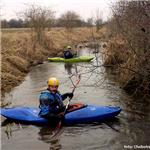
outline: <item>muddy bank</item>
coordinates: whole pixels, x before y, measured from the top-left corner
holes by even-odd
[[[46,60],[48,56],[59,56],[62,54],[63,50],[66,45],[72,45],[74,50],[76,46],[76,45],[83,42],[84,43],[90,41],[92,41],[94,35],[95,40],[96,39],[102,39],[106,30],[105,28],[101,29],[98,33],[95,29],[87,28],[78,28],[74,29],[71,33],[66,32],[66,30],[62,28],[55,28],[50,31],[45,32],[44,42],[43,44],[39,44],[34,34],[32,33],[31,35],[30,29],[26,30],[22,29],[14,30],[2,30],[2,35],[1,39],[2,47],[2,74],[1,78],[2,84],[2,88],[1,88],[3,97],[5,92],[9,92],[12,88],[18,85],[23,80],[25,76],[29,71],[31,66],[33,66],[42,63]]]

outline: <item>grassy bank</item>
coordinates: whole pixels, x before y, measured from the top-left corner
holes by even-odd
[[[92,41],[94,36],[95,39],[100,39],[103,37],[105,30],[104,28],[97,33],[96,33],[95,29],[87,28],[78,28],[74,29],[71,33],[65,32],[67,31],[63,28],[54,28],[49,31],[46,31],[44,38],[43,43],[41,44],[37,41],[35,35],[32,33],[31,35],[30,29],[3,29],[2,32],[1,42],[2,44],[2,75],[1,79],[2,83],[2,94],[3,96],[5,92],[9,92],[12,88],[18,85],[24,78],[26,74],[30,69],[31,66],[36,65],[43,62],[43,61],[48,59],[46,58],[49,56],[55,56],[59,55],[63,52],[64,46],[69,45],[73,46],[79,44],[77,43]]]

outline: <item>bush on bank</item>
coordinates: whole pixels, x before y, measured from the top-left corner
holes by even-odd
[[[150,54],[150,30],[149,26],[150,16],[149,17],[150,11],[150,2],[148,1],[121,1],[112,6],[113,19],[109,21],[108,26],[110,39],[108,43],[107,51],[107,55],[105,61],[105,65],[114,65],[118,67],[119,71],[119,81],[123,88],[129,93],[134,96],[142,98],[146,98],[149,97],[150,93],[150,58],[149,60]]]

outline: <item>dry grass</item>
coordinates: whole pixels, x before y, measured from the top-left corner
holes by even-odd
[[[129,52],[127,47],[126,46],[125,41],[120,37],[114,37],[110,39],[107,46],[105,53],[106,53],[105,56],[105,60],[104,64],[107,65],[116,65],[122,63],[126,63],[124,62],[128,61]]]
[[[104,65],[107,66],[117,67],[118,77],[118,81],[123,87],[132,79],[135,72],[131,70],[137,70],[133,67],[135,67],[135,59],[133,55],[129,51],[126,43],[121,36],[115,36],[117,37],[112,37],[109,41],[107,45],[106,51],[104,52],[105,54],[104,61]]]
[[[107,48],[105,52],[105,56],[104,61],[106,66],[112,66],[117,68],[117,80],[122,88],[129,94],[137,98],[139,97],[144,99],[145,98],[149,97],[149,91],[148,86],[149,88],[149,83],[147,79],[143,79],[143,73],[145,73],[146,72],[148,74],[144,68],[146,68],[146,64],[148,66],[145,61],[145,58],[142,63],[142,56],[141,59],[139,59],[131,52],[127,46],[127,43],[120,37],[122,36],[118,37],[117,36],[112,38],[111,39],[108,43],[108,44]],[[138,65],[142,64],[142,68]]]
[[[77,28],[72,31],[72,33],[67,33],[65,29],[63,28],[54,28],[53,30],[47,31],[43,41],[44,41],[42,45],[37,42],[34,34],[31,35],[31,33],[29,29],[12,29],[2,30],[2,38],[1,36],[2,49],[1,53],[2,53],[2,94],[3,94],[7,91],[11,90],[14,86],[18,85],[23,79],[26,73],[31,65],[35,65],[42,62],[43,60],[47,60],[48,55],[49,56],[55,56],[65,48],[63,47],[69,44],[69,45],[73,46],[81,42],[83,42],[90,41],[92,38],[91,29],[87,28]],[[100,30],[99,33],[96,33],[94,28],[93,30],[92,30],[96,39],[100,39],[104,35],[105,29]]]

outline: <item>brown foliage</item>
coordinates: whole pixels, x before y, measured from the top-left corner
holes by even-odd
[[[10,90],[13,87],[19,84],[23,79],[26,73],[31,65],[35,65],[42,62],[47,59],[48,56],[56,56],[62,52],[64,47],[65,46],[69,44],[73,46],[81,42],[85,42],[89,40],[91,36],[91,33],[89,28],[76,28],[70,35],[71,38],[68,41],[67,36],[68,34],[64,28],[54,28],[51,30],[46,32],[45,35],[44,40],[44,44],[40,45],[36,40],[36,38],[34,38],[34,33],[31,37],[30,30],[31,29],[25,29],[20,30],[20,29],[16,30],[16,29],[12,31],[13,30],[2,31],[2,36],[1,40],[2,46],[2,53],[1,51],[2,57],[2,91],[3,93]],[[96,38],[101,38],[101,35],[95,33]],[[105,32],[105,29],[100,32]]]
[[[149,29],[150,18],[149,13],[150,15],[150,2],[148,1],[121,1],[117,3],[118,4],[112,6],[113,18],[111,22],[109,23],[110,35],[116,38],[114,42],[113,39],[109,44],[108,51],[115,56],[119,59],[123,60],[121,61],[119,66],[120,70],[120,80],[123,85],[124,89],[135,95],[141,96],[144,97],[148,95],[150,91],[150,60],[148,59],[150,55],[150,27]],[[118,44],[118,39],[115,37],[118,37],[124,41],[121,46],[119,42]],[[131,91],[132,88],[132,93]]]

